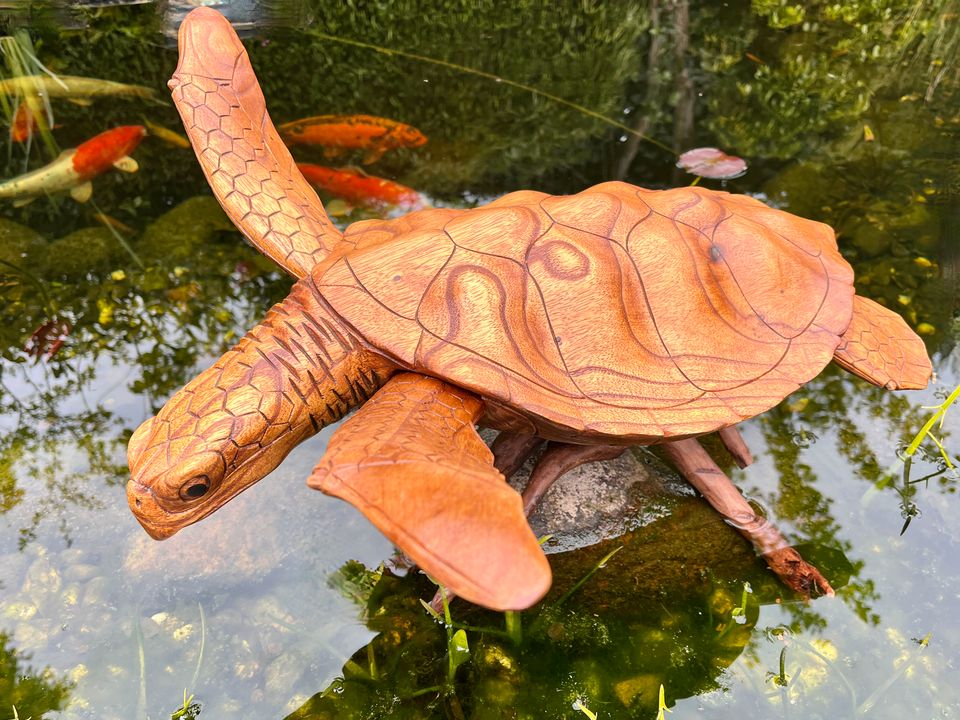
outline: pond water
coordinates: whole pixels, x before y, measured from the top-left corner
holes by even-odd
[[[146,86],[151,96],[50,97],[48,125],[25,142],[4,141],[0,178],[17,177],[116,125],[148,124],[148,134],[132,154],[140,169],[97,176],[88,203],[61,192],[22,206],[0,201],[0,718],[578,718],[657,717],[659,695],[677,718],[960,718],[960,538],[956,474],[930,439],[922,444],[904,480],[901,452],[960,381],[957,277],[960,272],[960,3],[862,2],[599,3],[459,2],[326,3],[315,0],[9,3],[0,1],[3,77],[39,71]],[[214,4],[241,30],[275,122],[332,113],[377,115],[414,125],[429,142],[372,157],[326,157],[320,147],[295,147],[299,161],[363,168],[414,189],[435,206],[469,207],[522,187],[567,194],[611,178],[659,188],[690,184],[675,155],[696,146],[719,146],[750,164],[742,178],[701,183],[749,195],[836,227],[841,251],[855,268],[858,292],[895,309],[924,337],[936,377],[926,391],[886,393],[833,368],[742,429],[757,462],[731,474],[736,484],[835,582],[837,596],[804,603],[779,584],[740,537],[646,450],[583,476],[629,501],[554,543],[555,588],[542,604],[520,616],[521,639],[505,634],[505,616],[453,603],[452,620],[466,626],[467,653],[450,649],[444,629],[419,605],[435,588],[394,558],[391,545],[351,507],[307,488],[304,481],[323,452],[332,427],[297,448],[278,470],[215,514],[160,544],[147,537],[127,508],[125,447],[132,431],[284,297],[292,281],[246,245],[215,203],[191,150],[163,131],[183,134],[165,85],[176,64],[175,30],[187,10]],[[323,193],[339,224],[400,211],[352,206]],[[959,408],[934,430],[951,462],[960,450]],[[566,482],[580,504],[602,507],[607,500]],[[10,123],[17,99],[0,94],[0,107]]]

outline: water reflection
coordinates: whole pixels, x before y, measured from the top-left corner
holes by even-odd
[[[581,551],[553,554],[550,561],[556,576],[555,588],[539,606],[523,616],[521,629],[512,636],[504,630],[503,616],[458,603],[451,608],[455,628],[466,627],[471,661],[451,678],[446,660],[449,652],[443,627],[423,611],[419,598],[431,594],[431,584],[421,576],[397,577],[381,569],[372,573],[352,563],[334,575],[334,584],[356,602],[366,623],[378,635],[345,663],[338,679],[291,714],[290,719],[381,716],[392,710],[409,716],[501,717],[512,712],[561,718],[578,698],[587,708],[610,715],[650,716],[656,712],[660,685],[669,688],[669,703],[717,688],[723,671],[748,647],[761,603],[781,597],[775,584],[733,532],[695,498],[659,492],[647,499],[652,503],[666,503],[670,509],[665,517]],[[731,573],[749,579],[747,585],[723,579]],[[612,551],[616,552],[600,569],[596,565]],[[682,608],[667,600],[683,596]]]
[[[61,710],[68,705],[72,683],[65,678],[59,678],[49,668],[38,672],[28,665],[29,659],[12,646],[11,639],[7,634],[0,632],[0,706],[13,709],[14,714],[24,718],[44,718],[48,713]]]
[[[533,93],[456,69],[471,67],[566,98],[671,145],[674,137],[721,146],[750,160],[750,173],[726,186],[837,227],[842,251],[856,268],[858,291],[899,310],[928,340],[941,380],[929,393],[891,395],[831,370],[746,428],[759,462],[733,477],[843,587],[836,602],[794,603],[768,578],[737,536],[695,501],[677,500],[671,515],[620,538],[554,558],[557,595],[523,619],[526,641],[517,648],[496,631],[468,631],[472,657],[456,674],[456,697],[480,719],[520,708],[535,716],[576,717],[575,698],[595,712],[652,716],[661,682],[669,703],[703,708],[718,716],[852,715],[859,711],[948,716],[960,712],[960,697],[948,681],[960,639],[954,473],[906,488],[882,478],[942,392],[960,380],[956,353],[958,184],[957,2],[916,3],[745,3],[689,8],[686,25],[677,22],[685,3],[550,8],[526,2],[511,7],[405,2],[357,8],[305,1],[225,4],[247,31],[250,52],[278,122],[329,113],[375,114],[415,125],[431,138],[425,147],[387,153],[374,167],[379,174],[458,206],[525,186],[566,193],[618,174],[643,185],[671,184],[674,155],[651,143],[630,144],[619,129]],[[285,295],[290,282],[244,243],[210,196],[191,152],[148,135],[136,152],[138,174],[107,173],[95,181],[94,207],[59,196],[18,209],[0,204],[0,544],[0,708],[15,704],[21,717],[39,717],[73,698],[66,717],[158,717],[175,710],[185,688],[211,717],[332,717],[402,707],[421,717],[452,707],[441,692],[414,694],[446,682],[446,636],[415,601],[432,590],[423,577],[381,578],[363,616],[324,580],[352,556],[375,568],[390,550],[358,517],[302,487],[327,438],[319,437],[213,523],[157,545],[136,528],[122,498],[125,442],[131,430]],[[161,101],[99,100],[85,107],[53,99],[55,141],[72,148],[106,128],[145,122],[180,130],[163,87],[175,63],[171,34],[190,2],[119,5],[100,3],[14,3],[10,25],[29,29],[39,60],[55,72],[150,86]],[[48,162],[56,154],[40,142],[0,154],[3,179]],[[629,545],[557,610],[550,606],[617,543]],[[454,606],[454,619],[485,628],[503,628],[502,617]],[[443,60],[446,66],[320,38],[322,34]],[[745,582],[752,583],[747,623],[733,621]],[[936,470],[935,453],[915,465],[916,478]],[[324,164],[322,150],[306,148],[296,159]],[[945,426],[947,447],[956,448],[956,418]],[[101,214],[131,228],[103,227]]]

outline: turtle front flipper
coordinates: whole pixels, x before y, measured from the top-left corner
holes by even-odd
[[[475,423],[483,411],[483,403],[472,394],[427,376],[405,373],[394,377],[332,435],[328,450],[308,481],[310,486],[350,502],[436,581],[468,600],[500,611],[528,608],[545,594],[551,582],[550,566],[524,516],[520,497],[493,466],[493,455],[476,432]]]
[[[201,7],[189,13],[179,28],[179,64],[169,83],[173,99],[207,180],[227,214],[251,243],[295,277],[301,278],[329,254],[342,236],[331,222],[313,188],[306,182],[270,120],[263,95],[244,47],[229,22],[216,11]]]
[[[900,315],[864,297],[854,296],[853,317],[834,354],[834,361],[848,371],[875,385],[893,390],[925,388],[932,373],[932,366],[923,342],[917,334],[913,332]]]

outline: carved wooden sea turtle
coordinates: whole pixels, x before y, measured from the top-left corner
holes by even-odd
[[[525,520],[520,498],[499,471],[544,438],[553,442],[539,465],[553,478],[575,464],[615,453],[632,444],[666,444],[689,476],[706,475],[700,486],[714,505],[733,518],[742,506],[729,504],[694,438],[761,413],[819,373],[830,360],[875,384],[892,388],[923,388],[932,369],[922,343],[896,314],[854,294],[852,268],[840,257],[831,228],[766,206],[755,199],[694,187],[657,192],[614,181],[562,198],[525,190],[472,210],[429,209],[393,220],[358,222],[342,233],[335,228],[275,131],[247,55],[228,22],[213,10],[198,8],[180,28],[180,62],[169,86],[203,169],[223,208],[252,243],[298,279],[289,296],[212,367],[193,380],[135,432],[129,444],[131,509],[151,536],[161,539],[202,518],[275,468],[298,442],[360,407],[336,432],[309,485],[348,500],[431,575],[465,598],[499,609],[526,608],[550,586],[549,566]],[[478,423],[504,431],[499,464],[475,431]]]

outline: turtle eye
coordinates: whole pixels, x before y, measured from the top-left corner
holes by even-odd
[[[205,475],[201,475],[192,478],[182,485],[179,491],[180,498],[185,501],[192,501],[200,498],[206,494],[210,488],[210,479]]]

